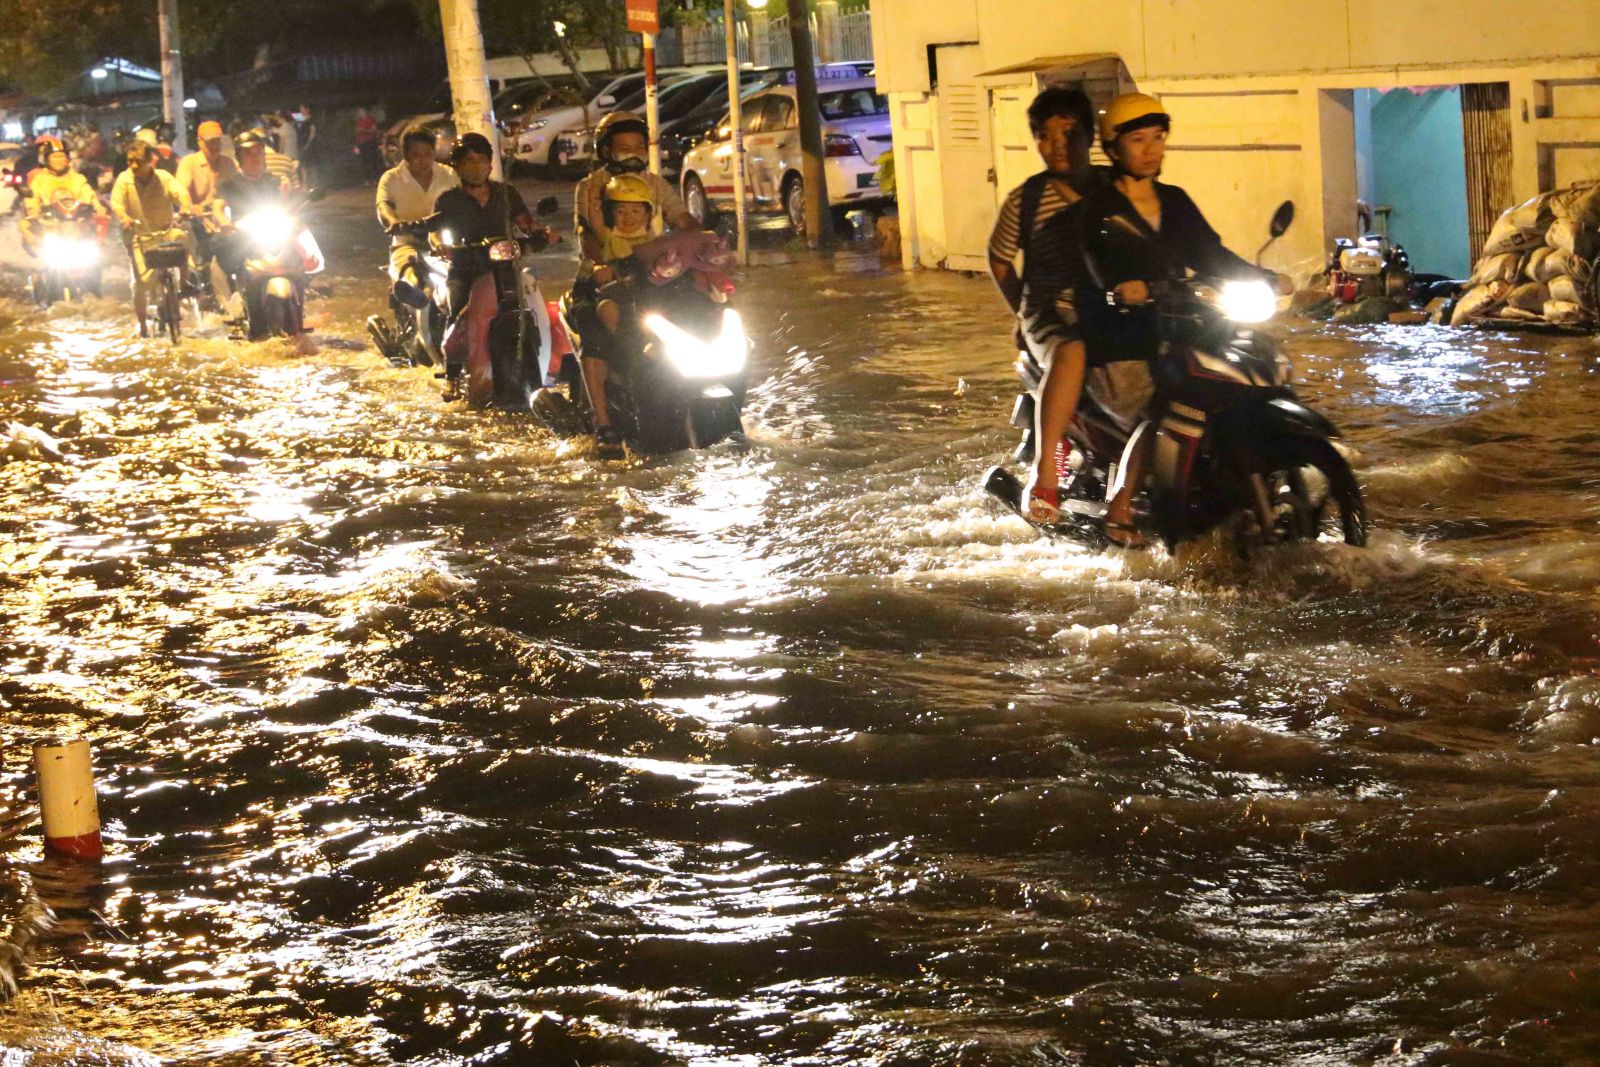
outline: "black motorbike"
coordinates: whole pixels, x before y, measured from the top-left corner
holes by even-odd
[[[625,442],[638,453],[659,454],[704,447],[743,433],[742,410],[746,392],[749,343],[739,314],[729,304],[733,286],[723,277],[699,270],[686,270],[669,280],[637,279],[639,311],[612,340],[619,358],[612,358],[605,389],[612,424]],[[564,361],[564,381],[590,427],[593,423],[593,406],[579,368],[584,344],[580,323],[573,322],[570,292],[561,302],[561,317],[578,358]]]
[[[1067,437],[1057,442],[1036,442],[1034,412],[1043,390],[1044,372],[1028,351],[1021,352],[1016,367],[1024,385],[1011,421],[1025,431],[1015,459],[1031,465],[1040,447],[1053,449],[1061,476],[1061,520],[1042,528],[1097,548],[1106,546],[1106,506],[1120,488],[1119,473],[1150,436],[1145,483],[1134,498],[1134,528],[1172,548],[1229,526],[1239,547],[1332,536],[1359,547],[1367,541],[1367,517],[1361,490],[1343,454],[1331,443],[1340,433],[1329,420],[1300,403],[1290,382],[1291,364],[1270,335],[1257,327],[1275,312],[1276,297],[1266,281],[1224,281],[1214,285],[1189,278],[1150,283],[1161,344],[1151,370],[1157,396],[1136,426],[1121,419],[1085,390]],[[999,465],[985,475],[985,490],[1023,515],[1023,480]],[[1293,205],[1286,202],[1274,217],[1270,231],[1274,241],[1292,222]]]

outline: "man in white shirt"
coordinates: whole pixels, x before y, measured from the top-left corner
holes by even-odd
[[[460,185],[456,171],[435,161],[436,141],[433,132],[414,127],[405,133],[402,140],[403,161],[384,173],[377,186],[376,206],[379,219],[387,231],[399,223],[420,221],[434,214],[436,201],[445,192]],[[390,277],[397,281],[404,277],[418,287],[426,289],[426,279],[415,263],[427,239],[407,234],[394,234],[391,239],[390,256]]]

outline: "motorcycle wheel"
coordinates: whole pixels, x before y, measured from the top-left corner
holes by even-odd
[[[740,405],[736,398],[732,396],[691,404],[686,420],[686,430],[690,448],[704,448],[743,432]]]
[[[1288,472],[1288,488],[1298,498],[1296,510],[1301,516],[1298,535],[1307,540],[1317,540],[1323,532],[1336,533],[1348,544],[1363,548],[1368,542],[1368,521],[1363,495],[1353,472],[1342,454],[1327,440],[1294,438],[1275,441],[1272,453]],[[1303,473],[1306,468],[1314,469],[1326,484],[1319,500],[1308,490]]]

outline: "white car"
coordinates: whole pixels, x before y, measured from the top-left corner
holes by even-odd
[[[886,97],[877,92],[873,80],[858,77],[845,80],[824,80],[818,84],[828,201],[836,216],[888,200],[878,183],[878,161],[893,145]],[[772,87],[745,100],[741,106],[746,160],[747,211],[784,215],[795,232],[803,230],[804,204],[801,149],[792,74],[790,83]],[[733,210],[732,141],[726,114],[712,135],[685,154],[681,179],[682,193],[688,210],[704,221],[713,213]]]
[[[519,163],[540,166],[561,166],[559,139],[565,132],[594,125],[620,101],[644,89],[644,73],[622,75],[610,82],[584,104],[547,109],[527,115],[515,137],[514,160]],[[658,86],[715,68],[698,67],[658,71]]]

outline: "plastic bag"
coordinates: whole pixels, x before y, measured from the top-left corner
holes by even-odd
[[[1544,231],[1550,224],[1551,215],[1547,211],[1541,211],[1543,197],[1536,197],[1522,205],[1506,210],[1498,219],[1487,238],[1481,255],[1489,256],[1526,249],[1544,243]],[[1540,225],[1541,215],[1544,219],[1544,225]]]
[[[1583,309],[1578,302],[1552,299],[1546,302],[1542,310],[1544,319],[1550,323],[1563,325],[1577,323],[1583,320]]]
[[[1481,285],[1496,281],[1512,282],[1516,278],[1520,256],[1519,252],[1507,252],[1496,255],[1487,255],[1480,258],[1469,281],[1469,285]]]
[[[1463,295],[1457,303],[1450,319],[1451,325],[1460,325],[1474,318],[1486,316],[1503,302],[1503,298],[1509,290],[1509,285],[1501,280],[1477,286]]]
[[[1572,276],[1564,275],[1554,279],[1548,284],[1550,301],[1556,302],[1581,303],[1578,288]]]
[[[1578,232],[1578,225],[1575,219],[1568,218],[1555,220],[1546,231],[1544,241],[1549,247],[1568,253],[1574,253],[1576,247]]]
[[[1562,250],[1546,248],[1539,250],[1547,254],[1541,256],[1536,252],[1530,262],[1526,272],[1532,280],[1549,283],[1559,276],[1574,274],[1575,260],[1571,253]]]
[[[1545,302],[1550,299],[1550,289],[1545,283],[1531,282],[1517,286],[1508,293],[1505,301],[1510,307],[1536,313],[1541,311]]]
[[[1552,194],[1550,203],[1555,220],[1570,219],[1583,229],[1600,230],[1600,183],[1586,183]]]

